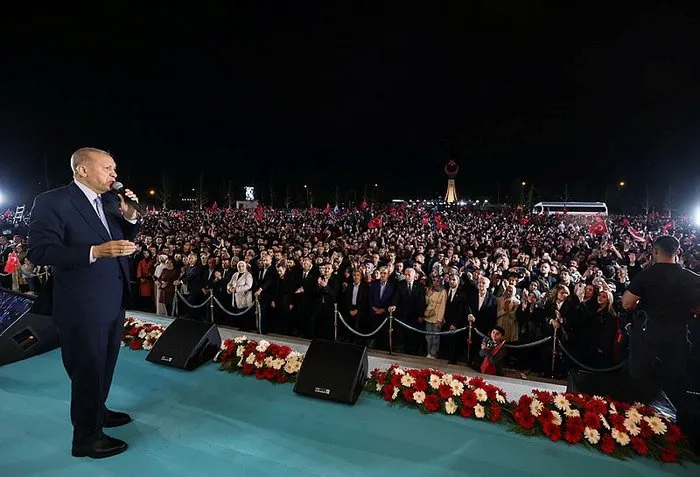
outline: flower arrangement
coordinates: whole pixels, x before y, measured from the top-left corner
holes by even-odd
[[[481,377],[469,378],[465,376],[444,373],[433,369],[404,369],[395,364],[384,371],[376,369],[372,371],[366,389],[371,392],[381,395],[386,401],[395,402],[417,407],[421,411],[427,413],[439,412],[451,415],[457,414],[463,417],[498,422],[503,418],[503,412],[508,404],[504,390],[485,382]]]
[[[163,326],[152,323],[143,322],[132,317],[125,318],[121,339],[121,345],[128,347],[133,350],[150,350],[155,342],[159,339],[165,329]]]
[[[651,457],[664,462],[676,462],[689,454],[685,441],[679,427],[650,407],[639,404],[626,404],[602,397],[571,393],[552,393],[544,391],[533,390],[531,394],[521,396],[517,403],[513,403],[512,416],[514,431],[530,435],[541,433],[553,441],[563,440],[570,444],[583,444],[619,458],[623,458],[634,454]]]
[[[246,375],[254,375],[258,379],[263,379],[278,383],[293,382],[300,370],[304,355],[294,351],[290,347],[274,344],[265,340],[255,341],[244,336],[233,339],[227,339],[223,341],[220,351],[214,361],[221,362],[221,369],[232,372],[240,372]]]

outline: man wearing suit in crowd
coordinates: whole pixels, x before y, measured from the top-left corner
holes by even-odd
[[[256,285],[256,290],[254,294],[259,299],[263,324],[265,320],[270,318],[270,308],[271,303],[274,298],[274,294],[276,287],[276,283],[278,276],[276,269],[272,264],[272,255],[266,254],[261,257],[262,266],[258,271]],[[258,331],[262,334],[267,333],[268,329],[261,329]]]
[[[424,325],[418,321],[422,317],[426,307],[426,290],[424,285],[416,280],[416,271],[412,268],[407,268],[404,273],[405,280],[398,283],[396,295],[396,309],[395,316],[411,326],[420,329],[425,329]],[[402,339],[404,348],[404,352],[416,355],[426,355],[421,351],[421,347],[425,342],[424,335],[418,333],[400,326],[394,328]]]
[[[213,295],[226,310],[231,311],[231,301],[227,293],[227,286],[231,279],[235,270],[230,267],[230,259],[223,257],[221,270],[214,274]],[[222,318],[229,316],[221,309],[219,305],[215,305],[214,308],[218,324],[228,320]]]
[[[496,299],[489,289],[490,281],[486,276],[479,276],[476,289],[472,288],[472,292],[469,297],[469,305],[473,314],[468,317],[469,321],[482,333],[487,334],[495,327],[497,316],[497,304]],[[480,365],[479,356],[481,340],[473,334],[470,355],[470,364],[479,369]]]
[[[360,333],[369,333],[368,321],[369,301],[369,288],[364,281],[360,270],[354,270],[352,274],[352,282],[348,285],[343,294],[342,302],[340,307],[340,311],[347,323]],[[366,340],[356,335],[342,325],[343,333],[353,341],[359,344],[364,344]]]
[[[457,275],[450,275],[448,280],[447,299],[445,311],[445,323],[450,331],[465,327],[467,323],[467,315],[471,314],[466,294],[459,288],[460,280]],[[457,361],[463,357],[465,350],[465,345],[467,337],[466,331],[460,333],[447,336],[448,344],[448,364],[457,364]]]
[[[312,338],[316,338],[333,339],[333,334],[334,314],[340,287],[339,281],[337,277],[333,275],[333,268],[331,264],[327,263],[320,266],[320,275],[317,279],[315,294],[315,303],[311,318],[312,334]]]
[[[173,283],[177,286],[182,284],[186,285],[187,289],[186,299],[193,307],[184,306],[187,310],[185,318],[200,320],[205,316],[205,306],[200,306],[205,300],[204,288],[205,284],[205,277],[201,266],[199,263],[199,257],[194,253],[190,253],[187,258],[188,262],[186,269],[181,278]]]
[[[312,310],[315,299],[315,294],[317,279],[317,275],[314,270],[312,260],[308,257],[302,258],[302,266],[296,277],[295,289],[293,301],[295,305],[295,313],[293,313],[295,324],[295,328],[304,336],[308,338],[312,337],[312,327],[311,318]]]
[[[393,312],[394,308],[394,287],[389,281],[389,270],[385,267],[380,267],[380,280],[372,282],[370,288],[369,301],[370,309],[369,313],[370,317],[369,322],[370,332],[376,330],[388,316],[389,312]],[[370,345],[376,342],[376,346],[381,349],[388,349],[388,325],[378,332],[371,340]]]
[[[63,363],[71,382],[71,418],[73,425],[72,455],[100,458],[119,454],[127,448],[127,443],[103,434],[103,428],[123,425],[131,421],[130,415],[109,410],[106,405],[119,350],[129,290],[128,257],[138,249],[132,241],[138,230],[137,211],[121,197],[108,193],[116,179],[116,165],[109,153],[91,148],[81,148],[71,156],[74,183],[44,193],[36,197],[31,214],[29,249],[29,259],[35,264],[52,266],[54,279],[53,318],[59,331]],[[130,190],[123,192],[131,200],[138,200]]]

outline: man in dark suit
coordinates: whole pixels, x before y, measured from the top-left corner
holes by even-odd
[[[183,303],[183,309],[185,310],[184,317],[189,319],[200,320],[204,319],[206,306],[199,306],[204,302],[205,298],[204,288],[205,286],[205,279],[204,272],[199,262],[199,258],[196,253],[192,252],[187,256],[187,267],[180,279],[174,282],[175,286],[183,284],[187,286],[187,293],[184,298],[193,306],[191,307]]]
[[[300,334],[308,338],[313,338],[311,318],[312,311],[316,296],[316,286],[318,277],[313,268],[313,261],[308,257],[302,258],[302,266],[296,277],[295,289],[293,301],[295,305],[294,321],[296,328]]]
[[[279,277],[276,269],[272,264],[272,255],[266,254],[261,258],[262,266],[257,273],[256,285],[257,289],[254,294],[259,299],[263,324],[267,323],[272,326],[271,311],[271,305],[277,285],[277,281]],[[271,326],[263,326],[263,329],[258,330],[262,335],[271,330]]]
[[[71,417],[74,429],[72,455],[100,458],[118,454],[127,449],[127,443],[103,434],[103,427],[116,427],[132,421],[128,414],[107,410],[106,403],[119,350],[129,289],[128,257],[138,249],[132,241],[138,229],[136,210],[121,197],[107,193],[116,179],[116,165],[109,153],[91,148],[81,148],[70,157],[75,181],[69,185],[46,192],[36,197],[31,215],[28,255],[33,264],[53,266],[53,317],[59,331],[63,363],[71,382]],[[126,190],[124,195],[133,200],[137,200],[132,191]]]
[[[449,275],[449,286],[447,290],[447,301],[445,311],[445,323],[450,331],[465,327],[467,323],[467,316],[471,313],[465,293],[459,288],[460,280],[457,275]],[[448,346],[448,364],[457,364],[457,362],[464,355],[465,345],[467,337],[464,331],[460,333],[447,336]]]
[[[371,283],[370,288],[369,300],[370,304],[370,328],[369,332],[376,330],[388,316],[389,308],[394,306],[394,288],[389,279],[389,270],[385,267],[380,267],[380,279]],[[376,341],[377,347],[381,349],[388,349],[388,327],[386,327],[375,334],[372,341]]]
[[[348,325],[360,333],[366,333],[370,331],[367,320],[369,308],[369,291],[368,286],[364,283],[361,270],[354,270],[352,276],[352,282],[348,285],[343,294],[340,311]],[[366,340],[356,335],[351,331],[346,329],[344,325],[340,324],[343,335],[348,336],[351,341],[364,344]]]
[[[423,329],[425,328],[423,324],[419,322],[419,318],[422,317],[426,307],[426,293],[425,286],[416,279],[416,271],[412,268],[407,268],[404,273],[405,279],[398,283],[396,297],[396,309],[395,316],[414,328]],[[421,345],[426,342],[423,335],[409,329],[400,327],[395,329],[403,340],[404,352],[410,354],[421,355]]]

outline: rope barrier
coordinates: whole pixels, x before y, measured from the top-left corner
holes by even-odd
[[[207,297],[201,304],[197,305],[193,305],[187,301],[184,297],[180,292],[176,290],[176,294],[184,303],[186,305],[190,308],[194,308],[194,309],[203,307],[204,306],[212,299],[212,296]]]
[[[229,311],[216,297],[212,297],[214,302],[218,305],[221,310],[222,311],[230,316],[235,316],[233,317],[241,316],[245,314],[255,306],[255,304],[251,304],[249,307],[242,311],[237,313]]]
[[[627,360],[624,361],[614,366],[606,368],[593,368],[583,364],[572,355],[566,348],[561,341],[558,341],[558,344],[561,349],[567,356],[575,364],[585,370],[591,372],[604,373],[618,370],[622,368],[627,364]]]
[[[430,332],[418,329],[412,326],[407,324],[396,318],[394,320],[406,328],[419,333],[426,335],[452,335],[463,332],[468,329],[465,327],[453,330],[443,331]]]
[[[362,337],[371,337],[377,334],[384,326],[388,321],[388,317],[381,323],[377,329],[372,332],[368,334],[364,334],[357,331],[347,323],[340,313],[338,312],[338,316],[340,320],[346,327],[350,331],[356,335]]]
[[[529,343],[521,344],[522,345],[505,344],[504,347],[514,349],[523,349],[532,347],[548,342],[553,336],[548,336],[537,341]],[[488,338],[488,336],[483,333],[475,327],[473,328],[477,334],[484,338]]]

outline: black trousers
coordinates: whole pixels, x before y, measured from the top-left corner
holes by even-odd
[[[74,429],[73,436],[73,445],[81,445],[97,439],[101,436],[108,396],[120,347],[121,336],[124,324],[124,311],[122,310],[112,321],[102,324],[87,324],[64,326],[58,327],[63,364],[71,381],[71,401],[70,414]]]

